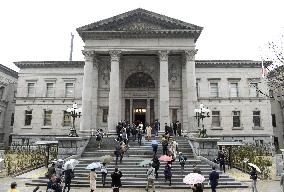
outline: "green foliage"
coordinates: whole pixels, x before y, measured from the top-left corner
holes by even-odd
[[[271,157],[269,151],[269,147],[264,145],[260,146],[251,144],[245,144],[247,145],[240,146],[236,146],[232,147],[232,158],[231,156],[232,166],[241,169],[245,166],[245,163],[243,162],[245,158],[249,161],[248,162],[252,163],[258,166],[262,172],[259,176],[260,178],[265,179],[269,178],[270,176],[270,166],[272,166],[272,162]],[[245,170],[248,171],[250,170]]]
[[[45,164],[46,147],[44,146],[35,146],[25,145],[13,144],[11,147],[6,149],[5,152],[5,158],[4,162],[6,170],[8,175],[14,175],[23,172],[27,170],[34,169],[44,166]],[[50,152],[49,161],[57,158],[57,147],[55,146],[50,148]]]

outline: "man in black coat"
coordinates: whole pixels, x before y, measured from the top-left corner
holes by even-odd
[[[113,192],[119,192],[119,188],[122,186],[121,181],[122,173],[119,169],[118,171],[118,168],[115,168],[115,170],[111,175],[112,180],[111,187],[113,188]]]
[[[174,122],[172,123],[174,136],[178,135],[177,134],[177,124],[178,123]]]
[[[209,179],[212,191],[212,192],[216,192],[216,188],[218,184],[219,174],[220,173],[216,172],[216,169],[213,165],[212,170],[212,171],[209,175]]]

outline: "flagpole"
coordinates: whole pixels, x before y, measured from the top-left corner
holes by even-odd
[[[69,61],[72,61],[73,48],[73,44],[74,36],[71,32],[71,41],[70,54]]]

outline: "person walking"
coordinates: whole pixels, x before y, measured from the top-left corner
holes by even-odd
[[[138,131],[137,130],[136,126],[133,122],[132,126],[132,130],[131,128],[132,133],[133,141],[135,141],[137,136]]]
[[[195,173],[202,174],[200,169],[195,162],[194,164],[193,162],[193,173]]]
[[[178,148],[178,144],[174,138],[171,145],[173,154],[176,159]]]
[[[112,181],[111,186],[113,190],[113,192],[119,192],[119,188],[121,187],[121,177],[123,176],[121,171],[119,170],[117,169],[119,168],[115,168],[115,170],[111,175]]]
[[[209,180],[211,187],[212,192],[216,192],[216,189],[218,185],[219,175],[218,171],[217,173],[216,170],[215,166],[213,166],[212,169],[212,171],[209,175]]]
[[[155,169],[151,163],[149,164],[149,168],[146,173],[147,175],[147,185],[145,190],[148,191],[149,187],[150,184],[152,187],[153,192],[155,192],[155,186],[154,182],[155,178]]]
[[[74,177],[74,171],[72,169],[71,165],[69,164],[68,163],[67,170],[63,171],[64,179],[64,185],[65,183],[64,187],[63,192],[65,192],[66,188],[68,188],[67,191],[68,192],[70,191],[71,181]]]
[[[174,136],[178,135],[177,134],[177,123],[176,122],[172,122],[173,130]]]
[[[116,163],[115,163],[117,166],[119,155],[120,157],[120,146],[116,146],[115,149],[114,154],[116,158]]]
[[[141,147],[142,138],[143,134],[143,131],[141,127],[139,126],[138,132],[137,135],[138,142]]]
[[[152,126],[151,128],[150,123],[146,128],[146,133],[148,142],[151,138],[152,134]]]
[[[155,136],[158,136],[158,132],[160,129],[160,124],[157,119],[156,121],[155,119],[154,128],[154,132]]]
[[[153,153],[156,154],[158,149],[158,142],[155,138],[152,142],[152,145]]]
[[[59,178],[57,178],[56,174],[53,174],[47,184],[47,191],[58,192],[62,192],[61,181],[61,179]]]
[[[252,179],[252,192],[257,192],[257,189],[256,184],[258,176],[257,175],[256,169],[253,167],[252,166],[252,171],[250,173],[250,179]]]
[[[281,175],[280,184],[281,188],[282,186],[282,191],[284,192],[284,173],[282,173]]]
[[[47,178],[50,179],[52,175],[56,174],[56,168],[55,170],[56,166],[55,168],[56,165],[54,161],[52,164],[48,169],[47,174]]]
[[[181,136],[182,134],[181,128],[181,124],[178,120],[176,124],[177,124],[177,132],[178,136]]]
[[[195,185],[191,186],[192,191],[195,192],[203,192],[203,185],[200,183],[196,183],[198,184],[193,184]]]
[[[169,181],[169,186],[171,186],[171,180],[172,174],[171,169],[171,165],[169,162],[165,165],[164,174],[165,178],[165,182],[168,181]]]
[[[90,186],[90,192],[94,192],[96,189],[96,181],[97,175],[95,171],[95,169],[91,169],[90,174],[89,172]]]
[[[219,150],[218,154],[218,158],[220,166],[220,170],[224,172],[225,174],[225,155],[223,151],[221,150]]]
[[[184,172],[184,168],[187,158],[181,153],[183,152],[179,152],[179,162],[181,166],[181,173],[183,176]]]
[[[98,141],[98,148],[100,148],[101,147],[102,137],[103,132],[102,134],[99,128],[97,131],[96,138],[97,143]]]
[[[152,161],[153,161],[153,164],[152,164],[155,169],[155,178],[158,179],[158,171],[160,166],[160,162],[157,156],[154,154]]]
[[[8,192],[18,192],[20,191],[16,189],[17,185],[17,183],[16,182],[12,182],[10,186],[10,190],[9,188]]]
[[[125,128],[123,128],[121,136],[122,137],[122,141],[127,145],[128,141],[128,136]]]
[[[163,137],[162,140],[162,145],[163,155],[167,155],[168,147],[168,140],[167,142],[166,138]]]
[[[102,181],[103,186],[105,186],[106,178],[107,174],[107,170],[106,163],[103,163],[101,167]]]
[[[126,146],[124,142],[122,141],[120,144],[120,163],[122,163],[122,160],[124,156],[124,154],[126,151]]]

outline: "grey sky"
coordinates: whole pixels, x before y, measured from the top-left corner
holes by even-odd
[[[83,48],[83,42],[76,32],[76,28],[87,24],[119,14],[139,7],[204,27],[203,31],[197,42],[198,53],[196,59],[247,59],[260,60],[260,54],[259,47],[264,45],[267,41],[277,39],[284,27],[284,1],[278,0],[209,0],[178,0],[174,1],[160,0],[63,0],[14,0],[4,1],[0,1],[0,63],[13,69],[17,69],[13,64],[14,61],[34,60],[68,60],[69,57],[71,32],[75,33],[73,60],[84,60],[81,51]]]

